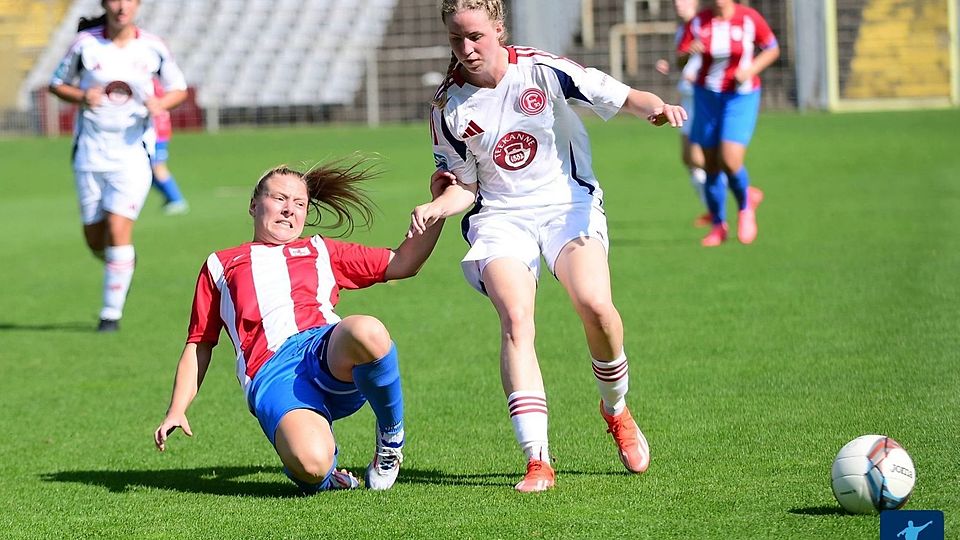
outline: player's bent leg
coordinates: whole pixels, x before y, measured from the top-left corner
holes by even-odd
[[[621,318],[612,301],[608,263],[605,248],[599,240],[591,238],[582,239],[578,238],[567,243],[562,249],[554,265],[554,271],[558,279],[566,290],[583,325],[589,349],[593,358],[608,360],[615,358],[623,350],[623,327]]]
[[[336,470],[336,444],[328,420],[315,411],[307,409],[295,409],[284,415],[277,428],[275,435],[275,447],[284,467],[284,471],[298,486],[305,493],[313,493],[325,490],[359,488],[359,481],[348,472]]]
[[[83,231],[85,243],[94,255],[94,256],[103,261],[103,254],[107,243],[106,220],[101,220],[96,222],[83,225]]]
[[[332,332],[327,352],[327,363],[333,375],[341,380],[353,382],[371,405],[377,420],[376,444],[374,456],[365,473],[365,480],[368,488],[381,490],[391,488],[397,479],[403,458],[402,450],[405,440],[403,417],[404,413],[397,350],[383,324],[374,317],[357,315],[344,318]]]
[[[625,400],[629,382],[627,358],[623,352],[623,328],[621,319],[611,300],[609,273],[605,251],[598,240],[573,240],[564,247],[555,265],[556,275],[568,292],[584,325],[592,358],[592,365],[598,390],[601,397],[601,413],[617,445],[621,461],[629,471],[637,473],[644,472],[649,464],[649,450],[646,440],[631,416]]]

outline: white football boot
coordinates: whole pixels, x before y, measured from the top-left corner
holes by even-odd
[[[376,451],[373,459],[366,470],[365,477],[365,484],[368,489],[379,490],[386,490],[392,488],[397,478],[403,458],[402,450],[403,444],[402,440],[398,443],[387,443],[378,432]]]

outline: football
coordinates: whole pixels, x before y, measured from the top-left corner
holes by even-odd
[[[902,508],[907,502],[916,484],[916,471],[911,457],[893,438],[872,434],[858,437],[841,448],[832,465],[832,489],[837,502],[848,512],[865,514]]]

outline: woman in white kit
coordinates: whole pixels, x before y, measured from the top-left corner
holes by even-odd
[[[134,21],[140,4],[139,0],[101,0],[105,14],[88,27],[84,24],[50,81],[49,90],[62,100],[79,105],[75,124],[72,160],[86,244],[95,255],[105,262],[103,300],[98,331],[117,331],[136,263],[132,229],[150,189],[152,176],[150,158],[155,145],[151,117],[174,108],[187,98],[185,79],[167,47],[159,38],[136,27]],[[158,77],[166,93],[161,99],[154,96],[153,77]]]
[[[501,377],[516,438],[527,458],[527,475],[514,487],[521,492],[543,491],[554,486],[555,476],[549,459],[546,396],[534,346],[534,307],[540,256],[567,291],[583,324],[601,400],[601,413],[617,445],[623,466],[636,474],[646,470],[650,461],[647,443],[625,404],[628,379],[621,318],[612,302],[607,258],[608,240],[600,186],[593,174],[587,133],[570,104],[586,106],[607,120],[622,109],[657,125],[681,126],[687,115],[680,106],[668,105],[654,94],[635,90],[597,70],[584,68],[567,59],[527,47],[505,46],[504,10],[502,0],[442,0],[441,14],[453,53],[447,77],[432,105],[431,128],[437,172],[433,180],[447,182],[450,172],[455,178],[438,199],[414,208],[409,235],[421,234],[442,218],[475,206],[464,218],[463,232],[471,247],[462,263],[467,281],[490,298],[501,321]]]

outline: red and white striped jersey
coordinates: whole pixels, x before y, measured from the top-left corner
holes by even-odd
[[[158,77],[165,90],[186,90],[186,84],[183,73],[175,62],[167,46],[159,37],[137,28],[135,38],[120,48],[105,36],[105,26],[98,26],[79,32],[50,80],[51,85],[69,84],[84,90],[94,87],[103,88],[103,94],[99,107],[79,107],[75,124],[75,147],[73,163],[75,169],[100,172],[124,170],[132,160],[147,160],[144,144],[151,152],[155,138],[145,101],[154,95],[154,77]]]
[[[602,200],[602,192],[592,170],[592,159],[587,133],[571,102],[588,108],[607,120],[620,110],[629,92],[629,87],[599,70],[583,67],[570,60],[528,47],[506,47],[509,61],[505,75],[495,88],[481,88],[471,85],[456,70],[445,82],[438,93],[446,91],[447,101],[442,110],[434,106],[431,115],[431,132],[436,166],[453,172],[464,184],[478,183],[478,193],[484,207],[502,209],[523,209],[582,201]]]
[[[384,281],[391,251],[386,248],[374,248],[325,238],[317,235],[282,245],[247,243],[211,254],[202,267],[197,282],[186,343],[218,343],[221,328],[225,328],[234,346],[237,357],[237,377],[244,391],[258,370],[289,337],[308,329],[338,322],[340,318],[333,311],[338,301],[340,289],[359,289]]]
[[[756,10],[736,3],[733,16],[727,21],[715,15],[712,9],[704,10],[688,22],[678,47],[679,54],[689,54],[689,47],[695,40],[703,43],[706,49],[702,55],[702,63],[695,84],[715,92],[725,92],[750,93],[760,88],[761,84],[759,75],[739,85],[734,77],[738,68],[745,68],[751,65],[758,49],[764,49],[777,46],[777,39],[766,21]]]

